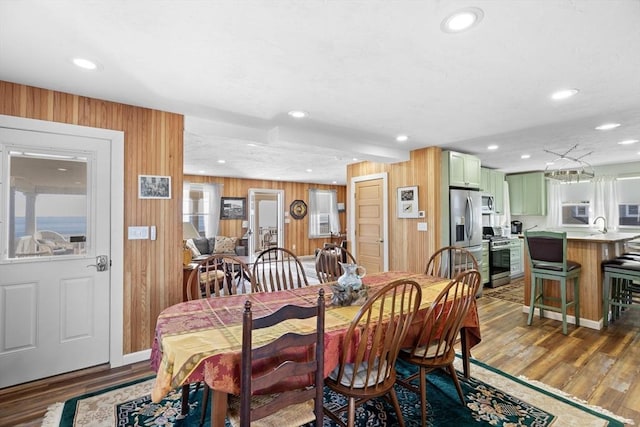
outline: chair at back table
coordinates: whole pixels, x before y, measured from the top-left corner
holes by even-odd
[[[302,263],[299,260],[292,252],[286,249],[277,247],[262,251],[257,257],[253,266],[253,276],[256,286],[260,291],[267,292],[298,288],[309,285]]]
[[[187,299],[191,300],[229,295],[242,294],[256,291],[252,274],[247,265],[236,257],[217,254],[208,257],[198,263],[197,267],[192,270],[187,281]],[[200,425],[203,423],[208,404],[209,388],[205,387],[203,394]],[[182,408],[188,408],[189,384],[182,386]]]
[[[246,264],[235,257],[221,254],[212,255],[199,262],[197,267],[192,270],[187,281],[187,299],[190,300],[206,297],[242,294],[256,291],[255,283],[252,273]]]
[[[453,278],[460,272],[472,269],[478,270],[478,263],[474,256],[467,250],[463,248],[454,246],[446,246],[436,251],[429,259],[425,270],[425,274],[448,278]]]
[[[481,281],[480,273],[476,270],[468,270],[460,273],[453,279],[447,285],[432,303],[424,319],[420,321],[419,329],[421,333],[415,338],[412,348],[401,350],[399,355],[400,359],[419,367],[419,372],[406,378],[398,378],[398,383],[420,395],[422,426],[426,426],[426,374],[430,371],[440,368],[447,368],[456,388],[462,404],[465,405],[464,397],[453,364],[455,356],[454,344],[471,305],[474,301],[476,293]],[[419,383],[417,387],[412,381],[419,377]]]
[[[395,410],[400,426],[404,427],[404,422],[395,391],[393,387],[396,381],[395,363],[403,340],[404,340],[420,304],[422,292],[420,286],[414,281],[402,279],[390,283],[371,296],[356,314],[345,336],[339,356],[339,364],[325,381],[325,386],[347,397],[347,404],[335,409],[325,406],[325,414],[340,425],[352,427],[355,422],[355,407],[373,398],[384,396],[391,402]],[[347,411],[347,424],[343,422],[338,414]]]
[[[353,256],[353,255],[344,248],[335,244],[329,243],[326,243],[322,249],[320,249],[316,255],[315,266],[316,272],[320,283],[324,283],[336,281],[343,273],[342,267],[340,266],[340,262],[345,263],[358,264]]]
[[[296,427],[315,420],[315,426],[322,426],[323,422],[324,331],[324,290],[320,288],[316,306],[307,307],[288,305],[267,316],[253,319],[250,301],[246,302],[243,317],[243,330],[240,396],[230,396],[228,414],[231,425],[244,427],[275,426],[284,427],[289,426]],[[308,319],[316,316],[316,327],[312,332],[305,334],[289,332],[286,325],[294,319]],[[261,328],[276,327],[281,326],[278,339],[261,346],[253,346],[254,339]],[[262,361],[270,359],[280,354],[279,365],[274,369],[264,369]],[[306,378],[298,385],[291,385],[291,377]],[[277,390],[277,394],[265,394],[271,390]]]
[[[531,290],[529,315],[527,324],[532,325],[534,310],[538,307],[541,318],[545,309],[561,313],[563,334],[567,335],[567,310],[570,306],[574,306],[575,324],[579,327],[579,280],[581,268],[581,264],[567,259],[567,242],[566,233],[542,231],[535,232],[531,231],[525,231],[525,241],[528,249],[531,272]],[[560,297],[551,296],[545,292],[545,286],[550,284],[546,281],[558,281]],[[573,280],[573,299],[569,301],[567,294],[567,280]],[[550,305],[545,301],[561,303],[559,307],[555,305]]]

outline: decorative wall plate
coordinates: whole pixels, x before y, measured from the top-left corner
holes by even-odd
[[[291,203],[290,208],[290,215],[295,219],[302,219],[306,216],[307,212],[307,206],[305,202],[301,200],[295,200]]]

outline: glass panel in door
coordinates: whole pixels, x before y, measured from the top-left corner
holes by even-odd
[[[10,151],[8,158],[9,184],[7,250],[7,258],[50,257],[69,255],[84,255],[86,250],[88,206],[87,189],[87,159],[83,157],[55,155],[44,152],[32,152]]]

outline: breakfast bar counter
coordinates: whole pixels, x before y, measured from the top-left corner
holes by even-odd
[[[625,250],[625,242],[640,237],[640,233],[609,232],[605,233],[594,231],[577,232],[573,231],[567,231],[567,259],[580,263],[582,267],[580,277],[580,325],[598,330],[603,327],[603,274],[601,270],[601,262],[621,255]],[[528,313],[529,309],[531,286],[531,276],[528,252],[525,244],[525,278],[523,311]],[[545,311],[545,317],[561,320],[561,313]],[[573,306],[568,310],[568,322],[574,324],[575,320]],[[554,286],[548,288],[555,290],[550,295],[555,297],[559,296],[559,291],[555,292],[558,287]],[[568,298],[573,298],[572,289],[568,286]],[[534,320],[538,317],[538,312]]]

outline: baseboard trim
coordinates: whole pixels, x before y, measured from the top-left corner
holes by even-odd
[[[590,329],[601,330],[603,327],[603,320],[597,321],[588,319],[580,318],[580,326],[590,328]],[[561,313],[545,310],[545,314],[544,317],[562,322],[562,315]],[[567,324],[575,324],[575,316],[571,315],[567,315]],[[528,315],[529,311],[529,306],[524,306],[523,304],[522,311]],[[539,309],[536,308],[534,311],[534,321],[536,317],[540,317]]]
[[[134,353],[130,353],[123,356],[123,365],[127,365],[150,360],[151,353],[151,349],[148,349],[140,351]]]

